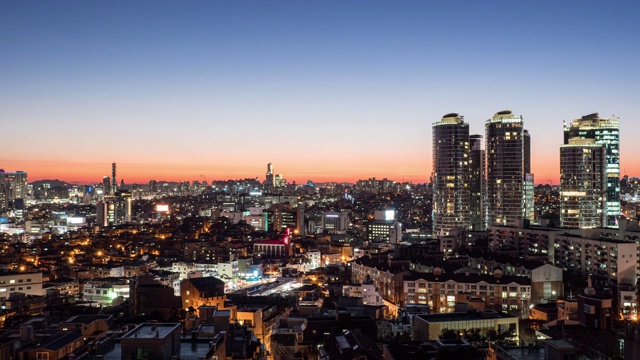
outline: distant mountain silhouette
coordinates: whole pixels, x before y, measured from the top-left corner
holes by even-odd
[[[29,183],[35,188],[36,188],[44,184],[49,184],[51,188],[55,187],[66,186],[70,186],[72,185],[64,181],[62,181],[58,179],[52,180],[47,179],[43,180],[40,180]]]

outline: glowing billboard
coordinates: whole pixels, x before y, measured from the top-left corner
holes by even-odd
[[[157,204],[156,207],[156,212],[162,213],[163,212],[169,212],[169,205],[163,204]]]

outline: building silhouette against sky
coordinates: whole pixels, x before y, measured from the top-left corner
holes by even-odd
[[[517,225],[520,219],[533,220],[533,176],[530,172],[530,138],[528,132],[524,128],[522,115],[514,115],[509,109],[497,113],[485,123],[486,138],[487,174],[487,198],[489,225]]]
[[[464,117],[456,113],[451,113],[446,115],[439,121],[433,124],[433,171],[432,178],[434,195],[433,208],[433,234],[447,234],[454,229],[469,229],[470,204],[470,191],[469,187],[470,173],[469,161],[470,157],[469,130],[469,124],[464,122]]]
[[[596,145],[601,145],[605,147],[606,161],[605,172],[606,170],[606,194],[605,217],[605,226],[614,227],[618,227],[618,219],[621,211],[620,196],[620,164],[619,141],[619,118],[600,118],[598,113],[593,113],[574,120],[569,124],[564,123],[564,144],[569,144],[569,139],[576,138],[593,139]]]
[[[116,164],[114,161],[112,164],[112,175],[111,190],[111,194],[114,195],[117,191],[117,187],[118,187],[117,183],[116,174]]]
[[[264,183],[266,188],[273,188],[275,185],[275,176],[272,163],[268,163],[267,166],[267,171],[265,175],[265,183]]]

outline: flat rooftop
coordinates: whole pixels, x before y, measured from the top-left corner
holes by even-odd
[[[521,347],[516,348],[505,348],[506,352],[518,360],[545,360],[545,356],[544,347],[533,348]]]
[[[113,315],[99,315],[95,314],[97,315],[78,315],[71,317],[63,322],[66,323],[76,323],[89,324],[97,320],[106,320],[110,319]]]
[[[209,344],[204,342],[200,342],[196,343],[190,341],[188,342],[181,342],[179,359],[198,359],[206,356],[210,348]],[[109,359],[109,360],[122,358],[122,345],[118,342],[116,342],[113,349],[111,351],[104,355],[104,359]]]
[[[479,311],[477,312],[461,312],[455,313],[433,314],[421,314],[416,316],[430,323],[443,322],[468,321],[481,320],[504,319],[508,318],[519,319],[515,316],[512,316],[506,313],[500,312],[491,311],[487,312]]]
[[[573,350],[577,348],[572,344],[565,340],[561,339],[551,339],[549,340],[545,340],[544,343],[549,345],[557,349],[562,350]]]
[[[178,323],[145,323],[138,326],[123,336],[123,338],[162,338],[166,337],[170,334],[177,328],[179,329],[181,325]]]

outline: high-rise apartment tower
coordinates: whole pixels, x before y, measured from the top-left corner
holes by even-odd
[[[486,230],[486,169],[486,162],[485,151],[482,145],[482,135],[470,135],[470,158],[469,162],[470,172],[470,180],[469,184],[470,194],[470,229],[476,231]]]
[[[606,163],[605,167],[606,179],[605,226],[614,227],[618,227],[618,219],[621,211],[620,196],[620,169],[619,134],[619,118],[600,118],[598,113],[593,113],[574,120],[569,124],[564,123],[564,144],[569,144],[569,140],[575,137],[594,140],[596,145],[601,145],[605,147]]]
[[[485,123],[486,138],[487,174],[487,206],[489,225],[517,225],[521,219],[533,220],[533,193],[527,190],[533,185],[533,176],[530,172],[530,138],[528,133],[524,128],[522,116],[513,114],[509,109],[497,113]]]
[[[591,228],[602,227],[605,221],[606,187],[606,153],[603,145],[597,145],[594,139],[584,139],[576,137],[569,139],[569,143],[560,147],[560,183],[561,209],[560,216],[561,226],[571,228]]]
[[[440,121],[433,123],[432,129],[433,139],[433,171],[432,175],[433,191],[433,233],[447,235],[453,229],[469,229],[470,201],[470,171],[469,162],[470,158],[469,125],[464,122],[464,117],[456,113],[451,113],[444,116]]]

